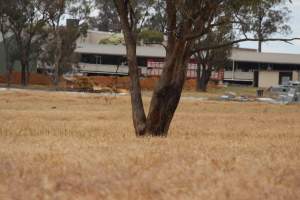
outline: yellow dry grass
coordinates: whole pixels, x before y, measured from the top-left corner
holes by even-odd
[[[70,94],[41,92],[0,92],[0,199],[28,200],[41,199],[59,200],[72,199],[90,200],[101,199],[206,199],[276,199],[293,200],[300,199],[300,105],[283,106],[254,103],[241,103],[185,100],[181,103],[170,130],[170,135],[167,139],[135,138],[132,127],[129,97],[102,97],[95,95]],[[148,106],[149,98],[145,96],[146,106]]]

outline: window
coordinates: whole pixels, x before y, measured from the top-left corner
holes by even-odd
[[[96,56],[96,63],[94,64],[102,64],[102,63],[101,60],[102,62],[101,56]]]

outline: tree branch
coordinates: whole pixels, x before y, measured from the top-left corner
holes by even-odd
[[[276,38],[263,39],[263,40],[252,38],[244,38],[242,39],[236,40],[226,43],[217,45],[202,47],[194,49],[192,51],[193,54],[199,51],[203,51],[212,49],[216,49],[228,46],[232,46],[233,44],[242,43],[240,42],[255,41],[260,41],[264,42],[275,41],[280,41],[288,43],[292,42],[290,41],[300,40],[300,38],[292,38],[288,39]]]

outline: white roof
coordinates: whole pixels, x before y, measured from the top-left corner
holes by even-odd
[[[233,48],[232,53],[230,57],[231,60],[245,62],[258,62],[263,63],[286,64],[300,64],[300,55],[298,54],[271,53],[259,53],[254,49],[246,49],[240,48],[242,49]],[[80,53],[92,54],[115,55],[119,55],[126,56],[126,47],[123,45],[115,45],[93,44],[82,43],[77,45],[75,52]],[[165,50],[162,46],[156,45],[151,46],[137,46],[137,56],[144,57],[157,57],[164,58],[166,54]]]
[[[237,49],[233,49],[232,54],[230,58],[235,61],[250,62],[270,63],[279,64],[299,64],[300,66],[300,56],[299,54],[295,54],[275,53],[259,53],[255,51],[246,51]]]
[[[126,56],[126,47],[123,45],[113,45],[93,44],[78,44],[76,49],[75,52],[78,53],[87,53],[94,54],[113,55],[117,55]],[[164,48],[160,46],[138,46],[137,49],[137,56],[144,57],[159,57],[164,58],[166,53]]]

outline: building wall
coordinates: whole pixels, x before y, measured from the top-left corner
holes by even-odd
[[[259,87],[266,88],[279,84],[279,71],[260,71],[259,74]],[[300,72],[298,71],[293,71],[293,81],[300,81]]]
[[[277,71],[260,71],[259,74],[259,87],[263,88],[267,88],[275,85],[278,85],[279,81],[279,72]]]
[[[300,81],[300,80],[299,77],[300,79],[300,75],[299,71],[293,71],[293,81]]]

